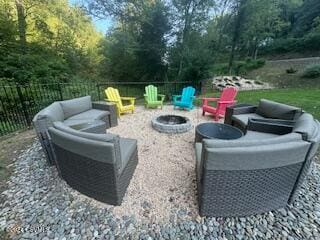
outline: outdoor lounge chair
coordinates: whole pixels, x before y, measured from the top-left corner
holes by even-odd
[[[115,103],[117,107],[118,113],[118,117],[120,117],[120,115],[124,113],[129,112],[133,113],[135,108],[134,106],[135,100],[135,98],[133,97],[120,97],[119,90],[111,87],[108,87],[105,91],[106,97],[108,97],[104,100]],[[129,103],[128,105],[124,105],[122,100],[129,101]]]
[[[123,138],[113,134],[94,134],[77,131],[60,122],[55,122],[53,127],[49,127],[49,133],[52,139],[52,143],[56,157],[57,166],[61,176],[71,187],[88,196],[109,204],[116,205],[121,205],[124,195],[132,177],[138,162],[137,147],[137,141],[133,139]]]
[[[202,107],[203,111],[202,115],[204,116],[206,112],[210,113],[214,115],[214,120],[218,122],[219,117],[224,117],[225,113],[227,107],[235,104],[236,103],[235,98],[237,94],[237,89],[233,87],[226,87],[228,88],[224,88],[221,94],[220,98],[203,98],[203,100]],[[216,102],[216,107],[209,105],[210,102]]]
[[[181,95],[173,95],[173,102],[174,108],[179,107],[179,108],[183,108],[189,110],[193,109],[193,101],[195,97],[195,88],[194,88],[190,86],[188,87],[183,88],[182,93]]]
[[[145,100],[145,104],[146,108],[152,108],[156,107],[161,106],[161,110],[163,106],[163,100],[164,102],[165,95],[161,94],[158,94],[157,87],[156,87],[152,85],[149,85],[145,87],[145,92],[144,96]]]
[[[266,212],[284,207],[288,204],[293,203],[301,185],[305,178],[312,160],[319,146],[320,138],[320,123],[307,113],[302,113],[302,109],[266,100],[261,100],[259,112],[265,114],[259,118],[233,118],[230,112],[246,114],[246,110],[252,112],[255,107],[243,104],[230,107],[228,115],[224,121],[234,123],[235,119],[246,120],[245,127],[243,122],[233,125],[245,130],[245,136],[234,140],[204,139],[201,143],[196,143],[196,171],[198,190],[199,210],[201,216],[212,216],[219,217],[242,216]],[[266,119],[268,115],[274,119]]]

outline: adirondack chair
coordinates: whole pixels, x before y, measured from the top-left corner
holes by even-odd
[[[156,107],[161,106],[161,110],[163,106],[163,100],[164,102],[165,95],[161,94],[158,94],[157,89],[158,88],[152,85],[149,85],[145,87],[145,92],[144,96],[145,100],[145,104],[146,108],[152,108]]]
[[[225,113],[227,107],[236,103],[235,98],[237,94],[237,89],[233,87],[227,87],[229,88],[224,88],[220,97],[221,98],[203,98],[203,102],[202,106],[203,112],[203,116],[204,116],[206,112],[210,113],[214,115],[214,120],[218,122],[219,117],[224,117]],[[216,107],[209,105],[209,102],[216,102]]]
[[[195,88],[189,86],[184,88],[183,87],[182,95],[173,95],[174,108],[178,107],[187,109],[188,110],[194,109],[193,108],[193,100],[195,97]]]
[[[119,90],[111,87],[108,87],[105,91],[105,93],[107,97],[105,100],[110,102],[114,102],[116,104],[118,111],[118,115],[120,118],[120,114],[124,113],[129,112],[133,113],[135,108],[134,106],[135,98],[133,97],[120,97]],[[123,105],[122,101],[124,100],[127,101],[131,102],[127,105]]]

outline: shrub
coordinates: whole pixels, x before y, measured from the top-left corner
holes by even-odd
[[[290,69],[286,69],[286,73],[291,74],[295,73],[299,70],[297,70],[292,67],[288,68]]]
[[[308,65],[305,69],[303,73],[302,77],[309,78],[315,78],[320,77],[320,64],[311,64],[313,65]]]

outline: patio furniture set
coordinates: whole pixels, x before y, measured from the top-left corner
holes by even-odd
[[[196,172],[198,193],[199,211],[201,216],[242,216],[264,212],[283,207],[293,201],[306,175],[312,160],[316,153],[320,140],[320,123],[311,116],[298,108],[266,100],[261,100],[258,106],[243,104],[234,105],[236,92],[232,89],[227,89],[222,94],[220,99],[216,98],[204,99],[203,112],[213,112],[217,118],[226,115],[224,124],[212,122],[198,125],[195,132]],[[56,166],[60,175],[71,187],[88,196],[112,205],[120,205],[138,163],[137,140],[123,137],[106,132],[106,129],[117,125],[117,116],[125,112],[134,112],[134,98],[121,98],[117,89],[109,88],[105,90],[108,102],[92,102],[90,96],[65,101],[55,102],[38,113],[33,120],[35,128],[49,163]],[[184,88],[180,97],[173,97],[174,107],[178,106],[189,110],[193,108],[192,102],[195,92],[192,87]],[[159,95],[155,86],[147,86],[145,90],[146,107],[163,106],[164,95]],[[207,103],[214,100],[218,103],[216,109]],[[166,123],[170,124],[171,116],[161,119]],[[129,107],[122,104],[122,99],[130,102]],[[187,120],[183,119],[177,119],[185,124]]]

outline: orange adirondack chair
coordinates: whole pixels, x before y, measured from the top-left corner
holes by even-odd
[[[202,107],[203,111],[202,115],[204,116],[206,112],[210,113],[214,115],[214,120],[218,122],[219,117],[224,117],[225,113],[227,107],[235,104],[236,103],[235,98],[237,94],[237,89],[234,87],[227,87],[229,88],[224,88],[221,94],[220,98],[203,98],[203,102]],[[216,102],[216,107],[209,105],[209,102]]]

